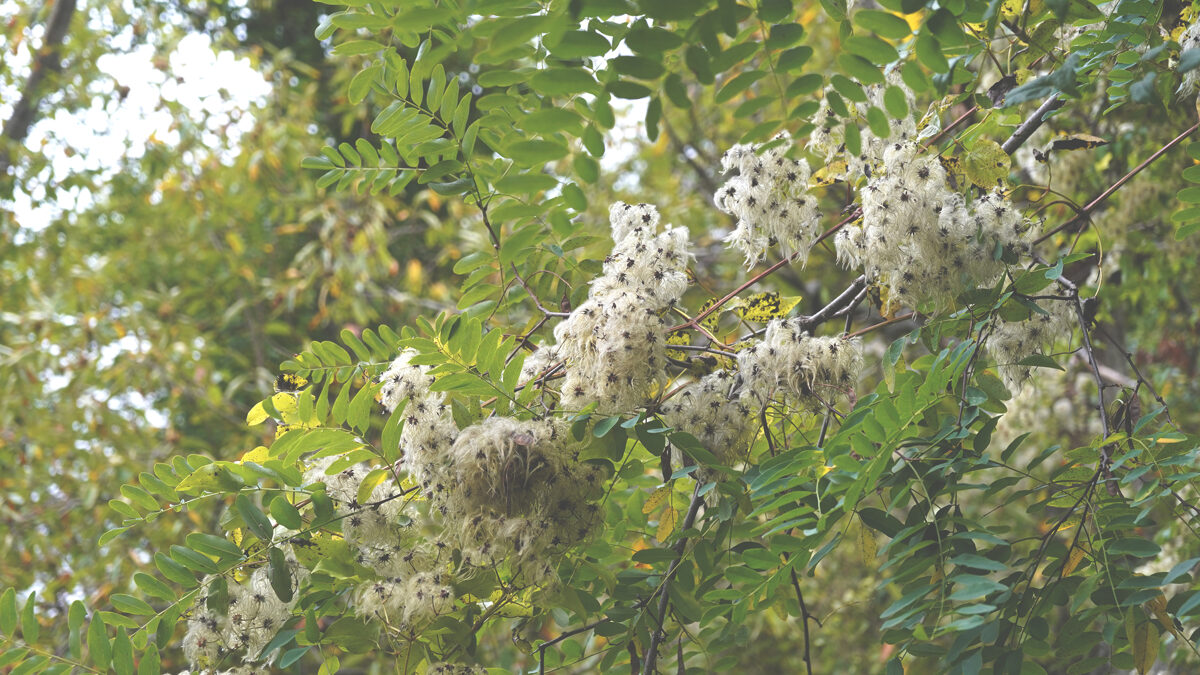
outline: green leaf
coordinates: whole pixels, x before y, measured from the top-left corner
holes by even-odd
[[[600,86],[589,72],[581,69],[565,68],[548,68],[539,71],[530,79],[529,84],[536,91],[547,97],[574,95],[584,93],[599,94]]]
[[[112,658],[112,650],[105,625],[95,614],[89,624],[87,635],[87,646],[91,663],[102,671],[107,671]]]
[[[161,666],[159,653],[156,645],[150,644],[147,649],[143,654],[138,664],[137,675],[159,675],[161,671]]]
[[[617,56],[610,60],[609,64],[616,72],[645,80],[653,80],[665,74],[665,68],[659,60],[638,56]]]
[[[146,594],[159,599],[169,602],[174,602],[176,599],[175,593],[164,583],[156,577],[143,572],[138,572],[133,575],[133,582]]]
[[[116,636],[112,643],[112,666],[118,675],[132,675],[134,671],[133,647],[125,628],[118,628]]]
[[[894,119],[899,120],[907,117],[909,111],[906,96],[902,89],[891,84],[885,91],[884,96],[884,105],[888,113]]]
[[[286,496],[281,494],[275,497],[271,502],[269,508],[272,517],[274,517],[277,523],[289,529],[296,530],[302,529],[303,525],[302,517],[296,507],[290,502]]]
[[[600,33],[588,31],[565,31],[556,38],[548,38],[550,54],[559,59],[570,60],[591,57],[602,56],[612,49],[608,39]]]
[[[382,69],[382,65],[373,65],[357,73],[351,80],[348,86],[348,99],[353,104],[357,104],[362,102],[370,91],[371,87]]]
[[[261,540],[265,542],[271,541],[273,534],[273,528],[269,519],[250,499],[246,494],[239,494],[234,501],[235,508],[248,528]]]
[[[149,604],[137,597],[125,594],[114,594],[110,598],[113,607],[118,611],[128,614],[140,616],[152,616],[157,613]]]
[[[40,627],[37,619],[36,610],[36,593],[31,592],[28,596],[22,611],[20,620],[22,636],[25,642],[29,644],[37,644],[40,631]]]
[[[283,551],[279,548],[271,547],[269,554],[269,579],[271,586],[279,600],[285,603],[290,602],[293,596],[292,574]]]
[[[68,633],[69,651],[73,659],[80,660],[82,657],[82,628],[87,616],[86,607],[82,600],[74,600],[71,605],[68,612]]]
[[[1128,537],[1108,542],[1105,546],[1105,551],[1111,555],[1120,555],[1125,554],[1140,558],[1145,558],[1157,556],[1162,551],[1161,547],[1146,539],[1134,537]]]
[[[219,570],[215,564],[211,559],[204,555],[185,547],[177,545],[172,545],[170,549],[172,558],[181,565],[191,570],[211,574],[216,574]]]
[[[193,550],[225,560],[239,560],[243,558],[243,552],[236,544],[222,537],[206,533],[195,532],[188,534],[185,538],[186,545]]]
[[[715,95],[714,100],[717,103],[722,103],[727,101],[746,90],[754,83],[766,76],[767,72],[760,70],[751,70],[740,74],[725,84]]]
[[[933,36],[921,32],[915,42],[915,50],[919,61],[928,68],[937,73],[946,73],[950,71],[949,63],[943,54],[941,47]]]
[[[0,634],[11,638],[15,637],[15,631],[18,621],[18,615],[16,603],[16,593],[14,588],[8,587],[0,596]]]
[[[882,65],[898,60],[900,55],[893,46],[878,37],[870,36],[851,36],[844,41],[843,46],[849,52],[862,57],[875,64]]]
[[[853,18],[853,22],[865,29],[876,33],[883,37],[896,40],[907,38],[912,32],[908,23],[905,19],[885,11],[867,9],[863,9],[856,12]]]

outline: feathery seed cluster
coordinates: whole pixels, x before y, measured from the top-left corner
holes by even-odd
[[[242,663],[249,664],[256,661],[261,651],[290,617],[296,600],[285,603],[279,599],[271,585],[267,567],[258,567],[243,584],[229,583],[227,589],[229,603],[223,614],[207,607],[205,597],[198,600],[189,618],[182,646],[185,656],[195,670],[211,670],[226,659],[239,652]],[[294,589],[306,572],[298,563],[289,549],[285,549],[287,562],[292,569],[292,582]],[[204,581],[204,587],[210,587],[216,577],[210,575]]]
[[[1019,365],[1020,361],[1034,354],[1045,354],[1055,342],[1070,334],[1075,320],[1068,302],[1056,302],[1047,308],[1047,314],[1034,314],[1028,320],[1012,322],[999,321],[995,329],[988,337],[985,344],[996,360],[999,372],[1009,390],[1015,394],[1030,376],[1031,367]]]
[[[833,398],[836,393],[847,391],[855,385],[862,366],[861,340],[854,338],[809,336],[796,318],[770,321],[761,341],[751,345],[738,354],[738,367],[743,392],[763,405],[775,396],[788,396],[804,405],[820,404]]]
[[[846,180],[854,184],[860,176],[871,177],[881,163],[886,163],[885,150],[896,143],[910,143],[917,137],[916,125],[911,114],[895,119],[888,119],[889,135],[885,138],[875,135],[868,126],[858,124],[866,120],[870,109],[882,110],[887,108],[883,98],[887,90],[892,87],[903,93],[907,107],[911,111],[915,104],[915,97],[909,88],[904,84],[897,71],[890,71],[884,83],[865,87],[866,100],[855,104],[850,111],[856,120],[844,120],[829,105],[828,96],[837,94],[828,89],[826,99],[812,120],[815,127],[809,138],[808,148],[815,153],[824,157],[828,178]],[[861,133],[861,151],[855,156],[846,151],[846,128],[848,121],[856,127],[863,126]]]
[[[546,560],[546,552],[562,549],[584,539],[596,523],[600,509],[588,502],[598,490],[603,475],[598,466],[582,463],[562,424],[556,421],[522,421],[505,417],[491,417],[464,429],[453,444],[450,476],[453,499],[447,501],[446,521],[454,523],[465,563],[484,566],[503,559],[511,566],[518,567],[525,582],[540,585],[550,581],[553,570]]]
[[[686,228],[658,228],[659,216],[654,206],[643,204],[634,206],[619,202],[610,207],[610,219],[615,246],[612,254],[606,259],[602,276],[592,282],[588,300],[575,309],[554,331],[557,355],[566,361],[566,373],[561,390],[563,407],[577,409],[595,401],[603,411],[624,411],[642,403],[662,377],[666,365],[665,336],[668,325],[661,313],[677,302],[687,286],[688,236]]]
[[[904,305],[917,308],[946,306],[960,291],[993,281],[1005,268],[997,253],[1005,248],[1021,254],[1029,250],[1034,233],[1028,220],[999,192],[988,193],[968,205],[949,185],[945,172],[936,157],[921,155],[915,143],[895,143],[885,153],[886,171],[875,174],[862,191],[862,221],[841,229],[835,241],[839,261],[846,266],[863,269],[869,279],[883,284],[888,291],[885,307]]]
[[[807,189],[811,174],[807,161],[788,159],[785,154],[792,144],[786,133],[782,133],[769,144],[735,145],[722,157],[722,169],[725,174],[736,168],[738,173],[719,188],[714,196],[714,203],[721,212],[738,217],[736,229],[723,240],[743,253],[747,267],[751,267],[765,257],[768,247],[777,244],[782,247],[784,256],[797,252],[802,263],[807,260],[809,250],[820,233],[818,201]]]
[[[725,465],[731,465],[744,457],[752,440],[757,402],[744,395],[732,395],[736,385],[736,374],[727,370],[719,370],[687,385],[662,405],[662,419],[672,427],[693,435]]]

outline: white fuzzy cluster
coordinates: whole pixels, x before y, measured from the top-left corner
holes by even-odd
[[[936,157],[920,154],[916,143],[897,143],[885,151],[885,171],[876,174],[862,190],[862,223],[848,226],[839,232],[835,242],[840,263],[864,270],[868,278],[887,287],[886,309],[902,305],[922,309],[946,306],[960,291],[991,282],[1005,269],[997,254],[1005,248],[1021,253],[1028,252],[1034,232],[1029,221],[999,192],[988,193],[969,204],[949,186],[945,171]]]
[[[405,425],[401,438],[405,467],[416,479],[443,532],[452,533],[452,540],[431,547],[407,542],[405,552],[382,549],[392,567],[381,568],[377,552],[364,549],[357,536],[361,527],[374,534],[378,525],[371,514],[359,513],[347,519],[347,539],[354,537],[366,559],[381,575],[398,577],[373,596],[385,611],[402,595],[410,570],[429,570],[435,568],[422,558],[443,561],[443,548],[457,547],[464,568],[489,566],[503,559],[524,583],[539,585],[551,581],[553,570],[546,554],[580,541],[594,526],[599,508],[589,503],[602,477],[599,467],[579,462],[575,448],[557,422],[491,417],[458,431],[449,416],[442,395],[428,390],[434,381],[425,367],[411,365],[411,354],[402,354],[383,376],[382,402],[392,410],[407,398]],[[357,487],[350,493],[354,477],[349,475],[345,489],[335,479],[331,491],[357,495]],[[634,296],[631,291],[616,291],[602,296],[610,302]],[[530,368],[540,373],[551,361]],[[553,347],[539,351],[553,356]],[[645,338],[644,320],[638,336]],[[441,596],[426,592],[425,598]]]
[[[223,615],[205,606],[205,598],[198,601],[189,619],[182,645],[185,656],[194,669],[203,671],[210,670],[233,653],[240,652],[242,663],[249,664],[254,662],[262,650],[291,616],[295,600],[285,603],[279,599],[271,585],[267,567],[259,567],[243,584],[229,583],[228,588],[229,605]],[[293,571],[291,575],[294,588],[305,572],[288,549],[286,558]],[[206,586],[215,579],[210,576],[205,581]]]
[[[872,176],[878,169],[878,165],[886,162],[885,153],[888,148],[898,143],[907,143],[916,138],[917,130],[911,113],[901,118],[888,119],[889,135],[885,137],[876,136],[866,124],[868,110],[872,107],[882,110],[886,109],[883,96],[889,87],[894,87],[903,92],[907,106],[911,112],[915,103],[915,97],[901,79],[898,71],[891,71],[886,76],[885,82],[863,88],[868,100],[848,106],[855,119],[843,120],[825,102],[812,120],[815,127],[810,135],[808,147],[811,151],[824,158],[830,179],[841,179],[853,182],[860,176]],[[861,152],[856,155],[848,155],[845,146],[845,130],[847,122],[861,128]]]
[[[447,521],[454,523],[464,561],[474,565],[489,565],[502,559],[519,572],[525,582],[539,584],[549,581],[553,570],[546,555],[582,540],[596,523],[599,509],[588,501],[595,496],[603,476],[598,466],[581,463],[561,424],[553,421],[525,421],[504,417],[491,417],[464,429],[453,445],[450,480],[453,484],[453,499],[448,501]]]
[[[769,246],[779,244],[784,255],[797,254],[802,263],[807,260],[809,250],[820,233],[820,216],[817,199],[807,190],[811,172],[807,161],[790,159],[785,156],[792,140],[784,133],[776,137],[765,151],[762,145],[735,145],[722,157],[722,169],[725,174],[736,168],[737,174],[721,186],[714,195],[715,206],[721,211],[738,219],[736,229],[723,240],[727,245],[741,251],[749,268],[763,259]]]
[[[756,402],[744,395],[733,395],[736,385],[736,374],[721,369],[687,385],[662,405],[662,419],[672,427],[693,435],[725,465],[730,465],[745,457],[750,442],[757,412]]]
[[[442,392],[433,392],[430,388],[437,378],[429,374],[429,367],[409,363],[416,353],[406,349],[395,359],[381,377],[380,401],[389,413],[406,400],[404,427],[401,433],[400,441],[403,452],[401,467],[413,477],[427,494],[433,490],[440,467],[458,431],[454,423]]]
[[[1065,302],[1055,302],[1047,307],[1042,303],[1048,314],[1034,313],[1028,320],[1013,322],[1000,321],[986,341],[986,347],[995,359],[1001,376],[1010,392],[1019,392],[1022,386],[1030,377],[1031,367],[1019,365],[1020,361],[1034,354],[1048,355],[1049,349],[1056,343],[1071,335],[1076,320],[1070,304]]]
[[[455,597],[448,575],[432,572],[415,572],[404,576],[383,578],[360,585],[352,595],[352,604],[359,616],[377,618],[396,628],[409,628],[423,624],[453,609]]]
[[[774,397],[789,396],[803,404],[828,402],[839,393],[849,392],[856,383],[862,366],[861,342],[857,338],[829,337],[814,337],[805,332],[798,319],[772,320],[768,325],[762,340],[746,348],[738,354],[738,368],[743,392],[763,404]]]
[[[1179,37],[1180,52],[1200,48],[1200,20],[1189,25]],[[1191,95],[1195,95],[1200,88],[1200,69],[1192,69],[1184,74],[1177,92],[1181,98]]]
[[[609,211],[615,245],[612,254],[605,260],[603,275],[592,282],[588,299],[555,328],[556,354],[566,361],[566,373],[561,390],[563,407],[575,410],[595,401],[603,411],[624,411],[641,404],[661,379],[666,365],[664,342],[668,324],[661,314],[678,301],[687,286],[688,238],[686,228],[666,228],[659,232],[657,210],[648,204],[634,206],[618,202]]]

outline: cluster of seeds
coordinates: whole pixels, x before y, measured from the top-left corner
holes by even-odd
[[[944,169],[936,158],[921,154],[915,143],[896,143],[884,153],[884,165],[862,189],[862,222],[842,228],[835,241],[840,263],[863,270],[869,279],[886,287],[885,309],[901,305],[930,310],[948,305],[961,291],[994,281],[1006,266],[1000,258],[1006,250],[1018,254],[1029,251],[1034,232],[1029,221],[999,192],[988,193],[968,204],[950,186]]]
[[[262,650],[291,616],[295,600],[285,603],[279,599],[269,580],[269,573],[267,567],[259,567],[242,583],[228,583],[227,588],[228,604],[224,612],[208,606],[207,599],[202,598],[193,609],[182,644],[185,656],[195,670],[211,670],[240,652],[240,661],[248,665],[256,661]],[[305,571],[288,550],[286,559],[293,571],[291,575],[293,587],[300,582]],[[216,578],[211,575],[204,580],[204,587],[212,588]]]
[[[839,95],[828,89],[821,107],[812,120],[815,128],[810,135],[808,149],[825,159],[826,178],[844,180],[854,184],[861,176],[871,177],[883,160],[886,149],[893,144],[913,142],[917,136],[917,129],[911,114],[887,119],[888,136],[877,136],[867,123],[872,112],[887,109],[885,98],[890,90],[903,96],[906,108],[912,110],[916,99],[895,70],[887,74],[885,82],[865,87],[866,100],[856,103],[848,111],[852,118],[841,117],[830,104],[830,97]],[[851,155],[846,149],[847,126],[854,126],[853,134],[862,126],[859,152]]]
[[[724,173],[736,169],[738,173],[719,188],[713,198],[718,210],[738,218],[736,229],[724,239],[725,243],[743,253],[747,267],[752,266],[764,258],[768,247],[779,244],[785,256],[796,252],[801,261],[806,261],[809,250],[821,232],[817,199],[807,191],[811,173],[808,161],[788,159],[785,154],[792,144],[787,134],[781,134],[768,144],[750,145],[739,144],[727,151],[721,160]]]
[[[752,344],[738,353],[738,372],[742,394],[764,406],[769,400],[781,398],[795,402],[804,407],[819,407],[835,398],[838,393],[848,393],[856,384],[862,365],[861,341],[856,338],[809,336],[798,319],[780,319],[769,322],[762,340]]]
[[[597,495],[603,474],[598,466],[579,461],[578,453],[561,423],[554,421],[523,421],[505,417],[491,417],[462,430],[453,446],[449,479],[453,484],[446,510],[447,529],[456,532],[464,563],[487,567],[503,559],[525,584],[544,585],[552,581],[553,571],[546,554],[579,542],[588,535],[598,520],[599,508],[589,501]]]
[[[1047,314],[1035,313],[1024,321],[999,321],[985,342],[987,349],[995,359],[1002,378],[1010,391],[1017,393],[1030,376],[1031,367],[1019,363],[1033,354],[1046,354],[1055,343],[1070,335],[1074,324],[1074,318],[1068,302],[1056,302],[1047,308]]]
[[[665,340],[668,324],[662,313],[676,303],[687,286],[688,236],[685,228],[666,228],[660,232],[658,211],[651,205],[629,205],[619,201],[610,208],[610,219],[615,246],[612,254],[606,259],[602,276],[592,282],[589,297],[555,328],[555,355],[565,361],[566,374],[561,387],[562,405],[567,409],[579,409],[594,401],[602,411],[615,412],[627,410],[644,402],[655,384],[661,381],[666,365]]]

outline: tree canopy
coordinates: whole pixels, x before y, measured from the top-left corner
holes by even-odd
[[[1200,35],[1196,3],[1137,0],[800,0],[342,1],[196,5],[58,1],[3,10],[9,67],[0,72],[0,194],[5,214],[0,261],[0,448],[4,554],[0,585],[0,665],[18,672],[350,670],[431,673],[522,672],[1096,673],[1194,670],[1200,661],[1197,517],[1196,230],[1200,228],[1200,145],[1188,142],[1197,129]],[[131,91],[101,61],[101,54],[152,53],[172,137],[126,141],[120,158],[83,162],[64,125],[122,107]],[[199,111],[165,83],[190,76],[171,51],[197,33],[264,76],[262,100]],[[51,217],[20,223],[34,207]]]

